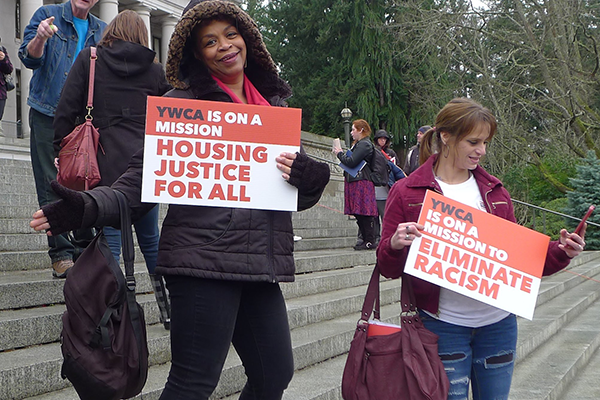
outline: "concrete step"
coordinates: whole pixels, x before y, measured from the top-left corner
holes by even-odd
[[[298,298],[289,302],[290,312],[290,321],[292,325],[299,320],[295,315],[307,315],[302,321],[308,323],[322,312],[334,318],[307,325],[297,326],[291,330],[294,350],[295,366],[299,369],[321,362],[346,352],[358,318],[364,294],[364,286],[350,290],[343,289],[340,293],[331,292],[332,302],[328,302],[319,296],[310,296],[306,299]],[[61,389],[65,384],[57,373],[62,361],[59,343],[53,343],[45,345],[25,348],[4,353],[0,365],[0,398],[8,398],[21,399]],[[240,391],[243,384],[243,367],[235,353],[231,352],[216,393],[219,398]],[[150,365],[165,364],[169,346],[168,335],[160,325],[149,327],[148,333],[151,356]],[[395,303],[399,300],[398,281],[386,281],[381,283],[382,293],[382,304],[392,304],[384,306],[382,313],[390,318],[399,317],[399,306]],[[338,298],[348,298],[344,302],[355,303],[355,298],[360,298],[360,305],[348,315],[334,316],[329,309],[337,307]],[[155,390],[162,390],[168,369],[163,366],[159,366],[152,371],[157,371],[160,383]],[[31,381],[26,370],[40,378],[40,384]],[[344,313],[346,308],[339,308],[339,312]],[[150,382],[147,387],[152,388]]]
[[[30,140],[29,138],[20,138],[12,137],[0,136],[0,164],[5,162],[12,161],[26,162],[30,160],[29,144]]]
[[[63,296],[62,292],[63,280],[53,279],[47,252],[43,251],[33,252],[0,252],[0,260],[3,266],[0,270],[0,309],[23,308],[40,306],[62,302]],[[357,251],[345,249],[334,249],[296,252],[295,258],[298,274],[339,269],[363,265],[371,265],[375,263],[375,251]],[[139,290],[145,292],[151,290],[148,285],[147,272],[143,259],[138,249],[136,256],[136,276],[140,285]],[[24,262],[33,263],[24,268]],[[34,265],[41,268],[33,268]],[[23,267],[19,271],[18,266]]]
[[[7,251],[17,251],[43,250],[48,248],[48,243],[46,235],[43,233],[36,233],[31,230],[30,233],[20,234],[21,233],[11,234],[0,234],[0,252]]]
[[[12,183],[24,185],[29,185],[34,183],[33,174],[31,163],[18,160],[11,160],[10,163],[0,162],[0,172],[4,178],[0,180],[0,185],[7,183]]]
[[[330,218],[322,219],[300,219],[295,217],[299,213],[294,213],[292,218],[293,222],[294,230],[298,230],[302,229],[306,230],[315,229],[321,229],[346,227],[350,227],[357,228],[355,220],[339,214],[332,214]],[[309,210],[305,212],[311,212]]]
[[[306,331],[301,329],[295,329],[291,331],[296,371],[284,398],[289,400],[306,399],[341,400],[341,396],[335,395],[340,392],[341,375],[350,341],[353,336],[358,316],[358,314],[321,323],[311,336],[311,341],[306,339]],[[242,364],[235,351],[231,349],[226,362],[218,385],[211,399],[221,399],[232,400],[237,397],[245,381]],[[155,365],[150,368],[148,380],[141,394],[134,399],[158,399],[167,379],[170,363]],[[79,398],[71,387],[57,392],[25,398],[33,400],[75,400]],[[399,304],[382,306],[382,315],[389,315],[388,321],[397,321],[399,317]],[[309,386],[309,392],[305,392],[300,398],[294,395],[300,393]],[[310,367],[302,368],[298,364],[305,364],[311,362]],[[321,360],[316,362],[306,361],[309,357]],[[335,397],[326,397],[331,395]]]
[[[45,233],[36,232],[29,228],[29,219],[0,219],[0,272],[46,269],[50,267],[50,260],[47,254],[48,245]],[[296,251],[305,253],[316,250],[333,249],[352,253],[352,247],[356,241],[355,229],[337,229],[329,231],[330,236],[322,237],[324,233],[317,230],[313,232],[307,231],[302,239],[295,243]],[[134,244],[136,248],[135,260],[143,260],[143,256],[137,245],[137,238],[134,233]],[[16,225],[20,232],[13,232],[9,230]],[[321,239],[313,241],[309,239]],[[314,235],[320,236],[315,238]]]
[[[570,321],[561,324],[560,331],[540,345],[535,351],[516,365],[510,400],[528,400],[532,399],[547,400],[562,399],[568,385],[586,368],[589,361],[600,345],[600,326],[597,321],[600,314],[600,302],[596,301]],[[593,386],[598,387],[598,382]],[[597,285],[597,282],[590,282]]]
[[[568,267],[554,275],[543,277],[540,287],[540,294],[539,292],[536,306],[538,306],[571,288],[575,287],[586,279],[600,274],[600,251],[586,251],[573,260]]]
[[[328,250],[301,251],[295,252],[296,274],[308,273],[316,271],[324,271],[356,265],[361,265],[374,264],[376,260],[376,255],[374,250],[368,251],[356,251],[352,249],[332,249]]]
[[[46,250],[28,251],[6,251],[0,252],[0,274],[4,274],[13,271],[26,271],[47,269],[51,267],[50,259],[48,255],[47,246]],[[50,269],[47,273],[51,274]]]
[[[309,238],[303,237],[302,240],[296,241],[294,244],[294,250],[299,251],[318,250],[336,248],[352,248],[356,243],[356,237],[340,236],[342,237],[335,237],[331,237],[315,238]],[[296,234],[299,232],[295,232]]]
[[[590,359],[586,368],[581,371],[576,375],[563,395],[561,400],[595,400],[600,399],[600,385],[597,383],[600,382],[600,351],[597,350]]]
[[[343,202],[341,206],[336,204],[336,208],[327,207],[319,206],[318,204],[309,210],[303,211],[296,214],[295,218],[299,220],[306,219],[311,219],[315,218],[320,219],[329,219],[333,216],[346,219],[349,217],[343,214]]]
[[[5,170],[9,172],[25,175],[33,176],[31,162],[29,158],[24,159],[23,157],[5,157],[0,159],[0,170]],[[21,148],[17,146],[10,144],[6,144],[2,143],[2,137],[0,137],[0,149],[15,150],[20,153]],[[27,152],[29,149],[29,144],[27,147]],[[24,155],[23,153],[18,155]]]
[[[0,332],[6,333],[0,337],[0,351],[12,350],[32,346],[55,342],[59,341],[62,326],[61,319],[66,308],[64,304],[55,304],[50,306],[15,310],[8,310],[0,311]],[[137,295],[137,300],[144,310],[146,320],[147,324],[159,324],[159,313],[154,294]]]
[[[9,178],[0,179],[0,192],[8,194],[22,194],[35,195],[36,191],[33,176],[29,177],[29,176],[12,176]],[[35,204],[37,204],[37,200],[36,198]]]
[[[3,196],[3,204],[10,206],[33,205],[37,205],[37,196],[34,191],[33,193],[5,193]]]
[[[5,310],[38,307],[54,304],[59,304],[64,302],[63,291],[64,279],[53,279],[49,268],[44,270],[14,271],[0,274],[0,310]],[[135,263],[135,275],[137,284],[136,291],[139,293],[146,293],[152,291],[152,289],[145,264],[141,263]]]
[[[339,227],[331,228],[299,229],[294,228],[294,234],[299,236],[305,239],[317,238],[324,239],[342,237],[354,238],[354,242],[356,242],[358,231],[357,225],[348,225]]]
[[[562,271],[552,276],[543,278],[544,285],[540,287],[539,298],[549,297],[549,293],[553,293],[553,297],[545,301],[538,301],[534,314],[534,319],[530,321],[522,318],[518,319],[519,329],[519,336],[517,344],[517,364],[522,360],[527,358],[535,349],[549,340],[566,325],[594,303],[600,296],[600,289],[598,283],[578,275],[597,276],[600,272],[598,259],[594,258],[590,261],[578,264],[579,260],[574,260],[574,266],[570,267],[570,272]],[[559,280],[562,276],[563,281]]]
[[[346,270],[309,274],[314,276],[307,277],[296,282],[282,284],[282,290],[287,299],[290,325],[292,328],[310,323],[316,320],[332,318],[354,311],[360,306],[364,292],[363,284],[369,280],[372,266],[352,268],[350,272]],[[61,317],[66,308],[62,303],[51,304],[41,307],[12,309],[0,311],[0,331],[8,334],[0,336],[0,351],[8,350],[58,341],[61,329]],[[138,295],[138,301],[145,310],[147,323],[151,324],[159,322],[158,310],[153,294]],[[142,275],[138,279],[141,294],[149,291],[148,282],[139,282],[148,278]],[[25,336],[22,332],[29,332]]]
[[[4,218],[0,219],[0,234],[35,234],[36,232],[31,228],[29,224],[31,220],[31,216],[25,218]],[[43,233],[36,233],[42,235],[46,235]]]
[[[292,330],[297,372],[285,396],[289,399],[296,399],[295,394],[301,392],[306,384],[311,388],[308,395],[300,399],[340,399],[339,386],[347,349],[349,345],[357,318],[356,311],[345,316],[312,323],[310,317],[302,311],[297,311],[297,306],[308,300],[320,311],[314,311],[313,318],[318,318],[319,314],[326,316],[328,312],[320,309],[321,305],[329,303],[319,294],[314,296],[298,297],[296,302],[288,300],[291,324],[300,315],[307,324]],[[592,254],[585,254],[581,260],[575,260],[570,273],[562,273],[562,281],[555,276],[546,278],[540,296],[550,298],[537,306],[534,321],[537,325],[537,329],[528,329],[522,325],[528,321],[520,319],[520,334],[517,367],[532,357],[524,351],[527,343],[535,343],[534,354],[550,340],[546,339],[533,341],[545,328],[552,316],[559,319],[564,318],[565,314],[580,314],[577,304],[586,303],[585,298],[589,296],[590,289],[594,297],[594,281],[580,277],[587,271],[591,276],[596,268],[591,265],[597,263],[597,257]],[[220,383],[214,397],[232,399],[236,398],[233,394],[241,389],[244,381],[243,372],[238,366],[235,355],[230,355]],[[168,370],[168,364],[152,367],[151,377],[140,398],[149,399],[157,399],[164,384]],[[398,305],[383,307],[382,314],[385,319],[397,322]],[[516,371],[513,386],[515,394],[520,392],[522,387],[530,388],[531,379],[524,379],[522,384],[516,377],[521,374]],[[343,289],[331,298],[329,308],[341,299],[354,291]],[[304,352],[313,352],[316,346],[326,353],[318,363]],[[59,397],[48,397],[56,394],[49,394],[38,399],[77,399],[64,390]],[[355,294],[356,307],[360,308],[365,289],[363,285]],[[546,399],[538,396],[529,389],[525,389],[527,394],[514,399]],[[399,296],[399,281],[386,281],[381,286],[394,285],[395,296]],[[314,286],[308,282],[310,274],[299,277],[301,287]],[[322,272],[320,279],[334,280],[332,271]],[[370,275],[371,267],[363,267],[361,273],[366,281]],[[566,333],[566,337],[552,347],[559,349],[571,333]],[[344,336],[339,329],[344,325],[348,330]],[[594,308],[588,313],[596,317],[598,310]],[[355,271],[345,271],[348,279]],[[570,324],[559,324],[557,328],[575,325]],[[331,377],[331,379],[314,379],[321,376]],[[572,285],[573,279],[579,280],[579,284]],[[296,291],[288,288],[288,293]],[[330,331],[337,332],[333,337]],[[286,286],[295,284],[284,284],[284,292]]]
[[[0,218],[17,218],[21,219],[30,218],[38,208],[37,201],[34,203],[30,203],[18,205],[8,205],[4,204],[0,205]]]
[[[341,289],[365,285],[369,280],[373,269],[373,265],[365,265],[361,266],[355,266],[326,271],[297,275],[295,281],[281,284],[281,290],[286,300],[289,299],[332,291],[336,291]]]

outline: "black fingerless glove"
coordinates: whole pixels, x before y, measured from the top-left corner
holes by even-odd
[[[298,188],[300,192],[310,192],[317,188],[323,188],[329,180],[330,174],[330,169],[326,164],[312,160],[305,154],[296,153],[296,158],[292,164],[291,169],[289,183]]]
[[[69,189],[61,185],[56,181],[51,181],[51,189],[62,199],[53,203],[43,206],[42,209],[50,225],[50,230],[54,236],[69,231],[80,228],[83,222],[84,208],[84,202],[83,193]]]
[[[305,171],[308,160],[309,159],[307,155],[296,152],[296,158],[293,162],[291,166],[290,177],[288,183],[292,185],[297,188],[301,185],[303,176]]]

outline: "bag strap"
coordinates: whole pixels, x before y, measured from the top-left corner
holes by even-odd
[[[364,300],[359,324],[367,322],[372,314],[373,314],[374,319],[380,320],[380,288],[379,284],[380,276],[380,272],[377,265],[376,265],[373,271]],[[412,287],[411,279],[408,275],[404,274],[402,278],[401,295],[401,299],[402,315],[413,315],[417,313],[415,304],[414,293]]]
[[[114,189],[119,205],[121,228],[121,236],[123,257],[125,266],[126,279],[127,285],[126,289],[129,315],[138,348],[139,371],[141,376],[146,372],[142,365],[143,344],[145,341],[143,338],[145,334],[142,330],[143,321],[136,300],[136,283],[134,275],[134,250],[131,219],[129,207],[124,193]]]
[[[94,83],[95,75],[95,67],[97,56],[97,51],[96,47],[90,47],[91,54],[90,55],[90,69],[88,87],[88,94],[87,105],[86,107],[88,112],[85,119],[92,119],[91,112],[93,108]]]
[[[408,274],[403,274],[402,279],[401,293],[401,297],[402,315],[413,315],[417,313],[417,311],[415,303],[416,303],[412,286],[412,279]]]
[[[379,284],[380,274],[377,264],[374,269],[370,280],[365,298],[362,309],[361,316],[359,323],[366,323],[369,319],[372,313],[375,319],[380,319],[380,289]]]
[[[119,206],[120,218],[121,236],[123,256],[125,267],[126,277],[128,281],[128,290],[130,285],[135,292],[134,263],[134,251],[131,217],[128,203],[124,194],[118,190],[114,190],[118,201]]]

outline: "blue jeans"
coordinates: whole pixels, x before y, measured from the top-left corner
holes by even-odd
[[[30,109],[29,117],[30,131],[30,153],[38,201],[40,207],[48,204],[60,199],[52,190],[50,184],[51,180],[56,180],[57,171],[54,165],[54,154],[53,143],[54,137],[53,118],[45,115],[33,109]],[[81,229],[74,232],[75,244],[70,241],[67,233],[54,236],[48,236],[49,254],[52,262],[68,259],[76,259],[94,236],[92,229]]]
[[[153,274],[156,266],[157,260],[159,236],[158,218],[159,212],[158,204],[139,220],[133,223],[139,246],[144,256],[144,257],[149,274]],[[103,228],[104,235],[115,259],[119,262],[121,250],[121,231],[109,226]]]
[[[230,281],[196,278],[190,276],[166,275],[167,287],[170,293],[172,310],[171,319],[171,344],[172,362],[168,380],[159,400],[206,400],[211,395],[219,380],[223,366],[232,342],[242,362],[247,379],[239,400],[280,400],[293,375],[294,370],[292,349],[286,307],[279,285],[275,283]]]
[[[426,328],[439,336],[438,347],[438,352],[443,363],[450,382],[450,391],[447,400],[467,400],[470,381],[473,393],[473,400],[508,400],[514,366],[517,337],[517,325],[516,316],[512,314],[499,322],[479,328],[471,328],[459,326],[437,320],[421,311],[420,315]]]

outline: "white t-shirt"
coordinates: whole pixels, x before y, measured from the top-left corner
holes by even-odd
[[[505,318],[509,313],[505,311],[447,289],[441,288],[440,292],[439,313],[437,316],[430,313],[427,313],[433,317],[446,322],[461,326],[476,328],[492,324]],[[451,199],[480,210],[486,212],[485,206],[475,179],[471,173],[469,179],[463,183],[451,185],[443,182],[436,178],[442,190],[443,195]]]

